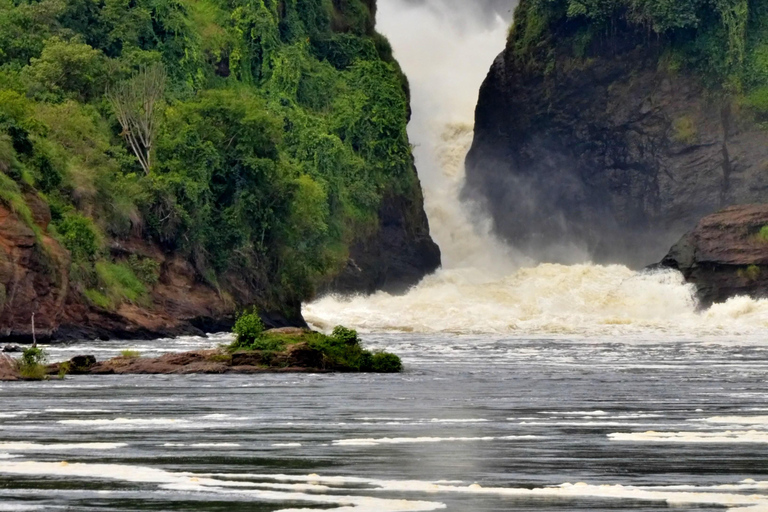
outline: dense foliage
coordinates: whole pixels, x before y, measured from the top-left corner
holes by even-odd
[[[523,0],[518,7],[510,39],[514,54],[519,58],[552,70],[556,59],[555,45],[561,48],[570,45],[571,56],[586,59],[597,53],[644,46],[659,48],[660,64],[672,70],[687,67],[701,74],[713,89],[739,95],[745,94],[746,103],[768,112],[768,0]]]
[[[50,205],[53,221],[48,230],[72,252],[72,281],[93,303],[109,309],[122,301],[142,302],[157,280],[158,269],[150,263],[109,253],[111,240],[136,237],[189,258],[202,279],[227,292],[229,276],[275,305],[304,298],[343,266],[350,243],[376,229],[381,198],[391,192],[412,194],[416,186],[406,128],[408,112],[406,85],[386,41],[373,31],[372,1],[363,0],[0,0],[0,200],[32,225],[25,195],[37,194]],[[152,121],[149,140],[136,142],[139,123],[127,124],[119,109],[132,108]],[[150,107],[135,107],[145,95],[146,77],[161,76],[153,86],[158,99]]]
[[[258,313],[254,311],[241,314],[232,330],[236,340],[227,347],[229,352],[246,351],[258,351],[268,360],[276,353],[284,351],[293,345],[305,344],[309,348],[322,354],[322,364],[325,369],[334,370],[385,373],[396,373],[402,371],[402,362],[397,355],[384,352],[372,352],[361,347],[357,331],[341,326],[335,327],[331,335],[310,331],[284,333],[266,331]]]

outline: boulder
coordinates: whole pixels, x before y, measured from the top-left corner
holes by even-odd
[[[661,266],[676,269],[683,273],[687,281],[695,285],[701,306],[707,307],[715,303],[723,302],[732,297],[742,295],[758,298],[768,297],[768,234],[768,204],[731,206],[702,219],[694,230],[684,236],[661,262]]]

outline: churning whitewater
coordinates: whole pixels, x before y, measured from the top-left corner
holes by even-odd
[[[494,58],[504,46],[509,21],[499,14],[481,19],[472,5],[456,4],[449,9],[436,7],[437,3],[396,0],[380,3],[379,30],[388,36],[411,85],[413,112],[409,133],[415,147],[416,162],[424,190],[425,206],[433,236],[443,252],[443,268],[423,281],[403,297],[380,293],[367,297],[324,297],[304,307],[305,319],[323,329],[340,323],[368,332],[396,331],[407,332],[490,333],[520,335],[588,335],[657,333],[671,335],[757,334],[768,327],[768,301],[738,297],[705,311],[698,311],[693,287],[685,283],[680,273],[671,270],[636,272],[622,266],[601,266],[585,263],[570,265],[538,264],[524,258],[491,234],[491,225],[480,209],[459,199],[464,182],[464,160],[473,139],[472,121],[479,88]],[[561,248],[572,262],[586,261],[586,251],[575,246]]]

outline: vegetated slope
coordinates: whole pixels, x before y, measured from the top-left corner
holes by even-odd
[[[108,335],[149,336],[222,327],[239,307],[256,305],[273,325],[302,323],[299,305],[343,272],[347,290],[403,289],[439,266],[439,250],[431,240],[406,130],[409,113],[406,81],[393,59],[388,42],[374,31],[374,0],[96,0],[0,1],[0,337],[28,337],[31,313],[37,312],[37,332],[55,337]]]
[[[521,0],[505,51],[496,60],[483,86],[476,114],[476,136],[468,160],[467,196],[483,201],[493,216],[497,231],[517,247],[545,260],[567,260],[575,254],[585,254],[600,262],[619,262],[639,266],[659,261],[668,248],[707,214],[732,204],[763,202],[768,196],[768,73],[768,0]]]

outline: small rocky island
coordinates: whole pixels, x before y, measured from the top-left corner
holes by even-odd
[[[754,298],[768,298],[768,204],[732,206],[703,218],[694,230],[687,234],[674,246],[663,260],[660,266],[680,270],[688,282],[696,286],[701,307],[707,307],[735,296],[750,296]]]
[[[57,376],[62,378],[67,375],[162,374],[220,374],[227,373],[250,374],[270,372],[321,373],[332,372],[398,373],[403,369],[399,356],[384,352],[372,352],[361,347],[357,331],[339,326],[329,335],[301,328],[285,328],[265,330],[257,314],[247,314],[240,317],[234,328],[236,339],[232,344],[215,349],[166,354],[158,357],[146,358],[135,352],[124,351],[121,355],[105,361],[97,361],[93,355],[82,355],[65,362],[46,364],[44,351],[35,347],[26,348],[18,360],[0,353],[0,381],[25,380],[41,380]]]

